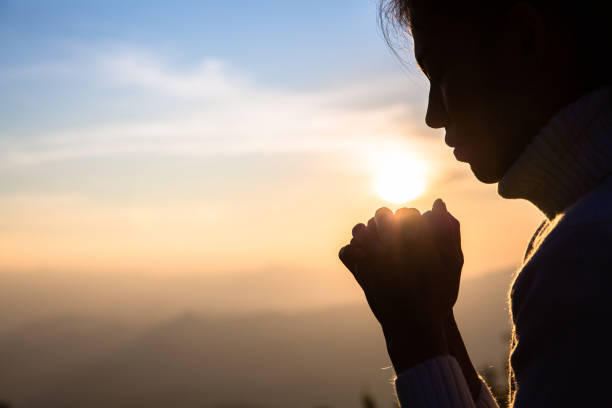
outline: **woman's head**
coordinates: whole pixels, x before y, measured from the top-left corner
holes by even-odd
[[[610,83],[606,49],[612,31],[605,22],[601,2],[592,1],[593,7],[572,8],[545,0],[528,2],[505,0],[487,1],[477,0],[389,0],[381,2],[380,15],[387,41],[391,42],[390,29],[413,36],[416,61],[431,82],[426,120],[429,127],[446,129],[446,143],[456,148],[455,153],[458,160],[468,162],[477,178],[486,183],[497,182],[541,127],[554,113],[587,91]]]

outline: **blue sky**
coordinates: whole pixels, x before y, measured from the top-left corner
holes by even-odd
[[[75,2],[57,1],[4,1],[2,8],[2,44],[5,51],[1,58],[3,64],[10,65],[57,58],[71,53],[71,47],[86,46],[102,46],[114,43],[153,48],[170,57],[181,67],[196,63],[204,56],[213,56],[227,61],[234,65],[246,67],[259,80],[300,87],[308,83],[335,79],[346,76],[353,77],[369,72],[392,71],[394,67],[389,65],[389,52],[382,45],[382,40],[376,24],[376,3],[372,0],[352,1],[340,0],[332,2],[324,1],[295,2],[262,0],[258,1],[184,1],[174,2],[152,1],[86,1]]]

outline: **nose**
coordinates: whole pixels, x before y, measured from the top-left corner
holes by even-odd
[[[426,125],[432,128],[436,129],[448,126],[448,113],[444,104],[442,96],[440,91],[438,87],[430,85],[428,104],[427,111],[425,119]]]

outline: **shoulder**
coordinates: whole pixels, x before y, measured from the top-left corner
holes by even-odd
[[[590,256],[595,259],[612,257],[612,176],[610,176],[596,188],[591,191],[551,222],[546,239],[538,249],[539,257],[551,261],[578,258],[588,262]]]
[[[571,390],[562,398],[585,397],[579,390],[587,389],[594,376],[583,376],[584,372],[595,373],[595,382],[605,377],[605,367],[601,365],[601,354],[605,347],[605,337],[596,335],[610,314],[612,305],[608,300],[612,292],[610,281],[612,269],[612,177],[586,195],[563,214],[546,225],[537,235],[544,236],[536,245],[533,253],[523,266],[515,280],[511,293],[511,308],[514,325],[514,343],[510,360],[518,388],[515,402],[517,406],[522,401],[550,401],[559,396],[559,387]]]
[[[518,313],[519,309],[538,299],[536,303],[543,302],[570,307],[601,302],[612,290],[609,282],[612,271],[612,188],[598,188],[572,207],[564,214],[546,225],[545,232],[540,234],[533,250],[519,272],[511,289],[511,295],[513,314]]]
[[[612,222],[612,175],[609,175],[599,186],[592,190],[565,211],[559,225],[560,229],[566,228],[579,227],[582,225],[592,223],[608,223]]]
[[[527,247],[523,261],[523,267],[531,260],[532,256],[537,254],[538,259],[548,259],[552,255],[558,255],[559,247],[571,246],[578,241],[578,248],[597,251],[599,246],[586,246],[591,239],[612,239],[612,175],[606,178],[602,183],[560,214],[554,220],[544,220],[534,233]],[[573,251],[566,255],[573,255]]]
[[[560,289],[565,289],[576,292],[582,289],[599,288],[603,278],[612,272],[612,217],[599,217],[585,216],[580,218],[571,217],[560,221],[558,225],[553,225],[552,229],[546,238],[541,244],[525,268],[534,269],[536,281],[541,281],[547,285],[553,285]]]

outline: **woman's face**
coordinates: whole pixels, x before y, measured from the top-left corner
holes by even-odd
[[[457,160],[469,163],[474,174],[481,182],[496,183],[522,151],[535,132],[530,124],[530,99],[527,93],[527,74],[521,66],[521,62],[509,57],[508,52],[492,47],[485,50],[482,46],[482,36],[465,24],[450,23],[442,18],[436,18],[422,28],[413,28],[414,49],[417,62],[429,80],[430,88],[426,122],[431,128],[442,128],[446,129],[445,142],[453,148]]]

